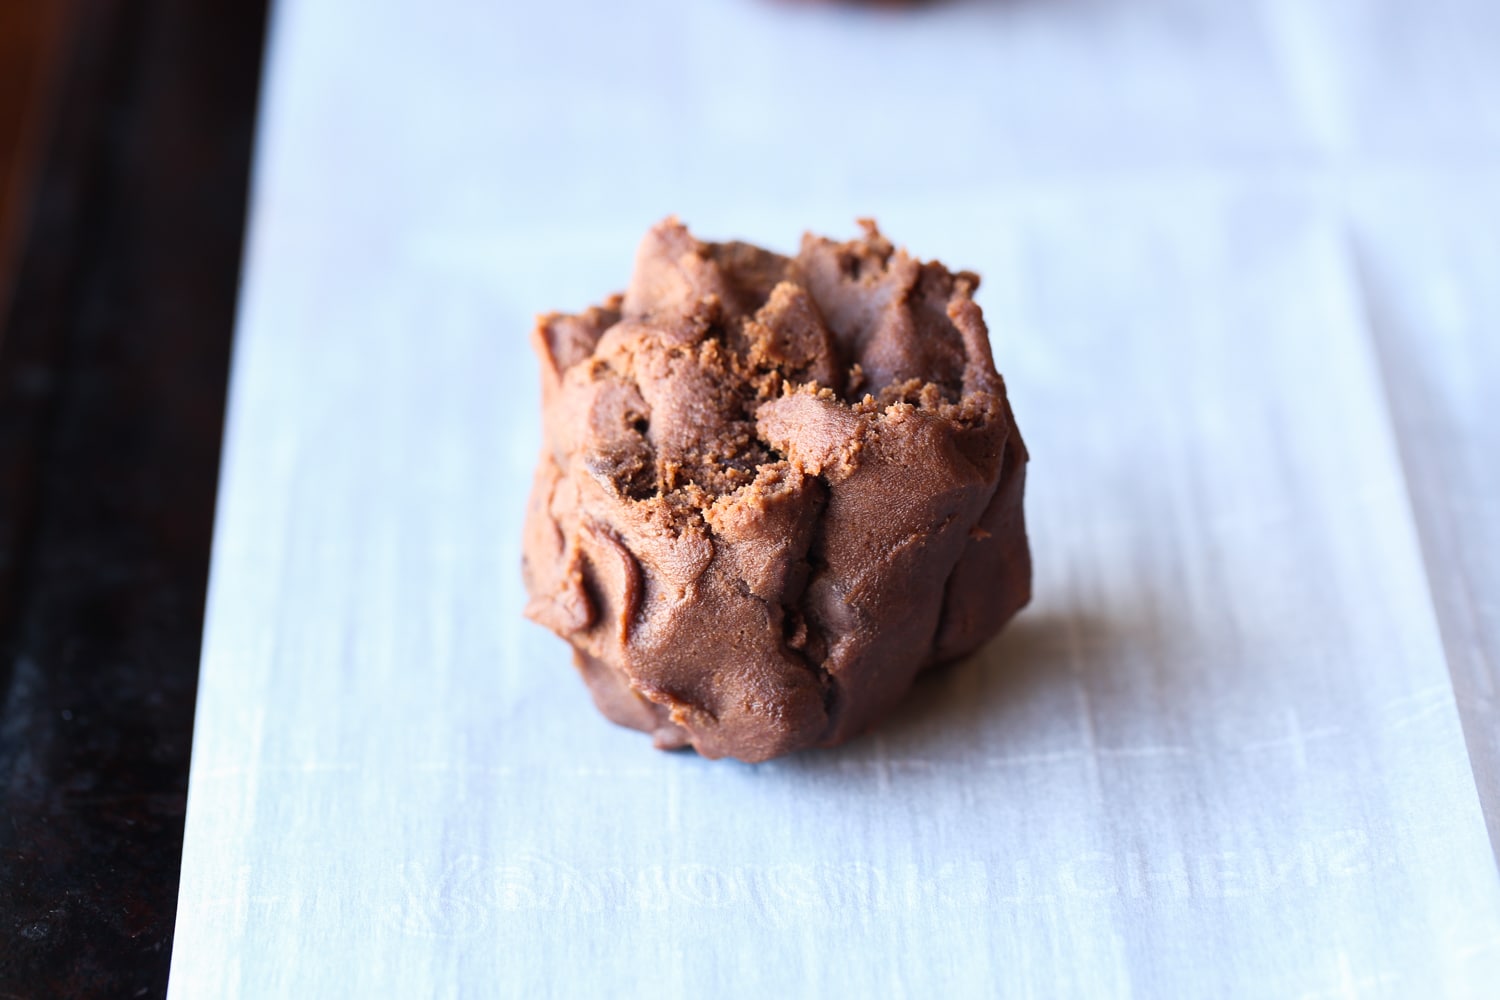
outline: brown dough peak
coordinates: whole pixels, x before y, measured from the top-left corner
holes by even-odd
[[[802,748],[837,744],[869,727],[896,704],[921,669],[966,655],[997,631],[1029,599],[1031,571],[1022,511],[1026,451],[1012,417],[973,293],[979,278],[911,258],[863,220],[864,237],[844,243],[807,235],[794,258],[739,242],[703,243],[670,218],[646,234],[627,291],[579,315],[545,315],[532,335],[542,366],[544,445],[528,510],[524,551],[529,617],[566,639],[601,711],[618,723],[651,732],[662,749],[691,745],[706,756],[758,761]]]

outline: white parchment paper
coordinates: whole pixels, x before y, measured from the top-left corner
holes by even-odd
[[[1500,392],[1500,9],[1487,3],[954,0],[903,10],[746,0],[516,3],[285,1],[272,32],[213,561],[172,978],[173,997],[566,996],[1490,996],[1500,979],[1500,881],[1491,834],[1500,800],[1494,676],[1500,648],[1500,431],[1489,407]],[[745,238],[790,251],[804,229],[844,235],[867,213],[910,250],[984,275],[979,296],[1032,458],[1027,503],[1037,570],[1035,603],[977,658],[920,684],[908,708],[871,738],[754,767],[660,752],[596,715],[560,641],[520,619],[519,526],[540,437],[528,332],[535,312],[581,307],[622,286],[643,229],[672,211],[707,238]]]

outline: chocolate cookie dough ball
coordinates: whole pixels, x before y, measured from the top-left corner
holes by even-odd
[[[524,547],[527,615],[568,641],[597,705],[610,720],[652,733],[661,749],[692,745],[704,756],[759,761],[802,748],[835,745],[867,729],[895,706],[920,671],[974,651],[1029,600],[1031,571],[1022,507],[1026,453],[994,365],[982,314],[971,298],[979,278],[898,251],[866,220],[862,239],[841,243],[808,235],[793,258],[741,243],[703,243],[672,218],[647,233],[628,291],[578,315],[545,315],[532,336],[541,361],[545,442],[529,504]]]

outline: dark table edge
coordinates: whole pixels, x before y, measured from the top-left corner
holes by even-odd
[[[265,0],[229,0],[209,6],[182,0],[76,0],[54,115],[39,163],[0,346],[0,960],[0,997],[146,997],[166,993],[179,873],[196,684],[266,16]]]

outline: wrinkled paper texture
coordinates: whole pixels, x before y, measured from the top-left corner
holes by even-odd
[[[1487,996],[1500,977],[1500,749],[1494,688],[1500,641],[1500,137],[1500,8],[1486,2],[953,0],[907,9],[764,1],[512,4],[284,0],[273,19],[213,562],[172,975],[173,997],[568,996]],[[561,642],[520,618],[519,529],[540,437],[531,317],[590,304],[625,284],[635,243],[650,223],[674,211],[706,238],[743,238],[790,251],[804,229],[849,236],[867,213],[911,251],[983,274],[979,298],[1032,457],[1028,499],[1037,599],[981,656],[924,681],[890,725],[846,747],[750,766],[661,752],[597,716]]]

